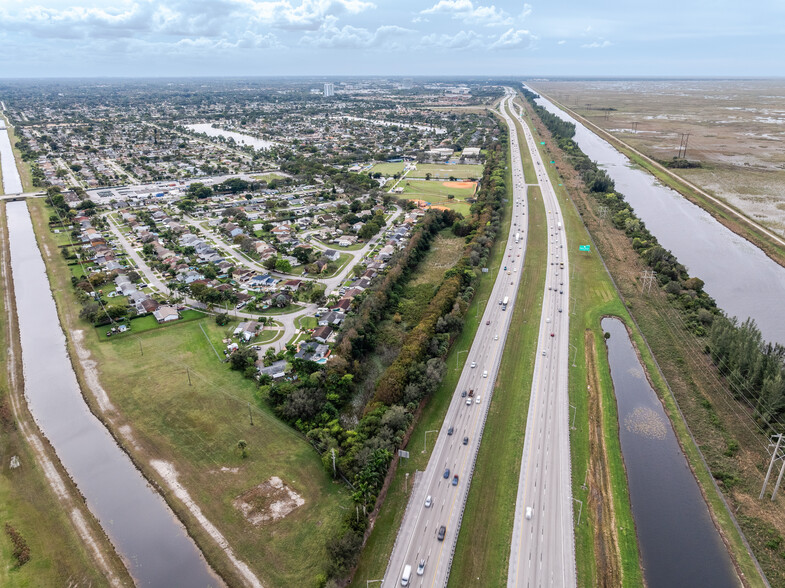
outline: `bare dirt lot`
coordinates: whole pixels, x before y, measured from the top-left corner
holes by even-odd
[[[552,81],[532,83],[532,87],[558,101],[652,158],[664,161],[677,156],[683,136],[687,134],[687,160],[701,162],[702,168],[672,170],[677,174],[733,205],[752,218],[785,236],[785,80],[630,80],[624,81]]]

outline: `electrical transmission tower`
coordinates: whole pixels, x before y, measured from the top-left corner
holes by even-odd
[[[681,135],[679,151],[677,158],[681,159],[686,158],[687,148],[688,139],[691,133],[682,133]]]
[[[605,219],[607,215],[608,211],[608,207],[604,205],[600,205],[598,208],[598,215],[600,219]]]
[[[642,289],[643,292],[650,292],[651,288],[654,284],[656,280],[655,272],[652,270],[647,270],[642,273],[641,278],[643,282]]]
[[[632,129],[634,134],[637,134],[638,121],[634,121],[632,124]]]
[[[779,434],[772,436],[769,448],[775,447],[771,456],[771,460],[764,480],[759,499],[763,499],[775,462],[779,461],[783,462],[776,482],[772,494],[771,500],[773,501],[776,497],[779,488],[785,473],[785,453],[780,449],[784,435]],[[773,442],[776,438],[776,444]]]

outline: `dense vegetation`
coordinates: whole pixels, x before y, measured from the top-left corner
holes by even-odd
[[[784,430],[778,420],[785,412],[785,347],[763,342],[760,332],[751,319],[739,325],[737,320],[727,318],[708,294],[703,291],[703,280],[689,276],[686,269],[671,252],[663,248],[636,215],[621,193],[616,192],[613,180],[584,153],[573,140],[575,125],[562,120],[535,103],[537,95],[524,89],[523,94],[567,156],[569,162],[581,175],[585,186],[600,205],[607,207],[614,225],[629,236],[633,248],[654,272],[660,285],[667,293],[669,302],[678,308],[684,317],[687,328],[696,335],[707,339],[707,350],[722,374],[727,377],[737,397],[749,401],[758,419],[776,430]]]
[[[450,210],[430,210],[414,232],[405,248],[393,257],[385,275],[361,295],[358,309],[348,315],[330,361],[324,366],[290,357],[296,379],[274,383],[263,376],[258,399],[268,401],[280,417],[305,434],[321,455],[326,470],[349,481],[357,508],[347,513],[343,532],[327,545],[331,563],[327,574],[332,578],[344,577],[351,571],[363,542],[363,536],[395,451],[402,443],[411,426],[418,407],[438,388],[446,369],[444,360],[454,339],[462,328],[464,315],[474,294],[473,285],[501,227],[501,211],[506,191],[504,176],[505,155],[505,137],[490,147],[480,191],[468,219]],[[408,279],[427,253],[435,236],[447,227],[466,239],[467,245],[459,261],[444,274],[413,328],[406,330],[395,356],[376,383],[375,372],[368,369],[368,357],[376,351],[382,337],[379,325],[394,318],[398,313]],[[362,384],[375,386],[375,393],[355,426],[348,428],[340,413],[354,397]]]

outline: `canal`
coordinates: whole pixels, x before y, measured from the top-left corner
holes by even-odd
[[[750,316],[754,319],[765,340],[785,345],[785,305],[781,304],[785,297],[785,268],[770,259],[756,246],[734,233],[714,219],[709,213],[685,199],[681,194],[661,184],[648,172],[632,165],[626,156],[543,97],[536,102],[554,114],[576,125],[575,141],[587,155],[609,174],[616,186],[663,247],[673,252],[681,263],[687,267],[691,275],[704,281],[706,290],[729,316],[737,316],[741,322]]]
[[[650,588],[668,588],[680,586],[740,587],[740,583],[726,548],[713,522],[696,480],[689,467],[660,401],[649,383],[623,323],[618,318],[604,318],[601,327],[611,337],[606,340],[611,373],[618,410],[620,442],[627,474],[631,504],[635,522],[646,582]]]
[[[162,498],[150,486],[99,420],[89,410],[82,396],[66,347],[66,340],[61,327],[47,277],[45,265],[37,245],[30,215],[25,202],[8,202],[6,207],[13,279],[21,342],[25,396],[31,412],[41,430],[54,448],[59,459],[85,498],[89,508],[99,521],[139,586],[198,588],[223,585],[209,567],[198,549]]]

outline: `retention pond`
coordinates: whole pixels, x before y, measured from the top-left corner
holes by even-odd
[[[25,396],[33,417],[54,448],[61,462],[85,498],[88,505],[121,555],[138,585],[157,587],[180,586],[198,588],[222,585],[161,496],[154,491],[103,425],[90,411],[83,398],[67,352],[66,340],[59,321],[42,257],[37,244],[26,202],[9,202],[6,206],[10,244],[12,271],[21,340]]]
[[[630,497],[643,563],[645,579],[649,588],[668,588],[680,586],[740,587],[740,583],[726,548],[713,522],[696,480],[688,465],[659,399],[649,383],[623,323],[617,318],[604,318],[601,327],[611,337],[606,340],[611,373],[618,409],[620,441],[628,478]]]

